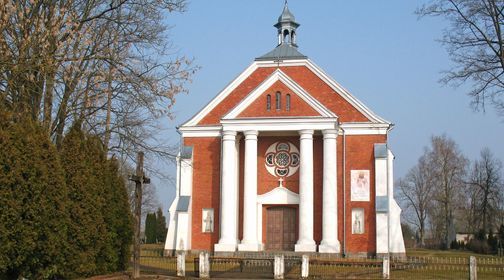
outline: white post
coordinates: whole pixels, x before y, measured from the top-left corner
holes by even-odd
[[[477,266],[476,257],[472,256],[470,256],[469,263],[469,279],[472,280],[477,280]]]
[[[210,272],[209,257],[209,253],[205,251],[199,253],[199,278],[210,278]]]
[[[390,261],[389,256],[385,256],[383,259],[382,274],[383,272],[383,279],[389,279],[390,277]]]
[[[322,240],[319,249],[319,253],[340,253],[340,244],[338,238],[337,191],[337,159],[336,154],[337,134],[337,130],[323,130],[323,191],[322,236]]]
[[[309,256],[307,255],[302,255],[301,273],[301,277],[304,278],[308,278],[309,276]]]
[[[185,251],[179,251],[177,254],[177,276],[180,277],[185,277]]]
[[[257,232],[257,141],[258,131],[244,131],[245,136],[244,183],[244,205],[243,209],[244,213],[243,220],[243,238],[241,242],[238,246],[238,251],[259,251],[260,247],[258,243]]]
[[[313,238],[313,134],[314,130],[300,130],[300,160],[299,195],[300,199],[299,210],[299,239],[295,246],[295,252],[316,252],[316,245]]]
[[[275,255],[274,258],[274,279],[284,279],[284,255]]]
[[[218,244],[215,244],[214,251],[228,252],[232,252],[236,251],[237,239],[237,193],[238,191],[236,177],[236,159],[237,155],[236,150],[236,131],[226,131],[228,130],[222,132],[222,157],[221,164],[222,168],[221,173],[221,197],[220,220],[220,238]]]

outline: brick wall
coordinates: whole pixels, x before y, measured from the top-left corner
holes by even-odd
[[[279,67],[284,72],[311,95],[339,117],[339,122],[367,122],[369,120],[316,75],[305,66],[292,66],[288,67]],[[262,82],[277,68],[275,67],[261,67],[256,70],[228,95],[227,98],[220,103],[199,122],[198,125],[206,125],[219,124],[221,118],[233,108]],[[265,104],[255,104],[259,109],[254,116],[270,116],[271,112],[267,112]],[[272,87],[278,86],[280,88],[285,85],[278,83]],[[274,110],[274,96],[272,96],[272,107]]]

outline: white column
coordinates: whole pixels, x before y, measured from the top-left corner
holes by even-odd
[[[237,155],[236,150],[236,131],[223,131],[222,136],[222,147],[221,170],[221,187],[220,220],[220,238],[218,244],[215,244],[214,251],[233,252],[236,250],[237,242],[237,196],[238,188],[236,178],[236,159]]]
[[[313,239],[313,134],[314,130],[300,130],[300,160],[299,195],[300,199],[299,210],[299,239],[295,246],[295,252],[316,252],[316,245]]]
[[[322,234],[322,240],[319,248],[319,252],[324,253],[340,253],[340,244],[338,238],[337,199],[337,160],[336,153],[337,135],[337,130],[323,130],[323,193]]]
[[[238,246],[238,251],[259,251],[260,249],[257,236],[257,149],[258,131],[244,131],[245,137],[244,182],[244,205],[243,212],[244,210],[243,223],[243,239]]]

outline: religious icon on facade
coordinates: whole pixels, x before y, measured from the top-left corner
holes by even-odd
[[[363,234],[364,232],[364,209],[362,208],[353,208],[352,211],[352,234]]]
[[[351,201],[370,201],[370,174],[369,170],[351,170]]]
[[[213,232],[214,224],[213,209],[203,209],[202,216],[202,231],[205,232]]]

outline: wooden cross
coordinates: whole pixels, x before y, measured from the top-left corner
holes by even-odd
[[[133,264],[133,278],[140,278],[140,234],[141,216],[142,194],[142,184],[150,184],[150,179],[144,175],[143,164],[144,155],[143,152],[138,152],[137,159],[136,174],[129,176],[129,180],[136,182],[135,191],[135,224],[134,241]]]

